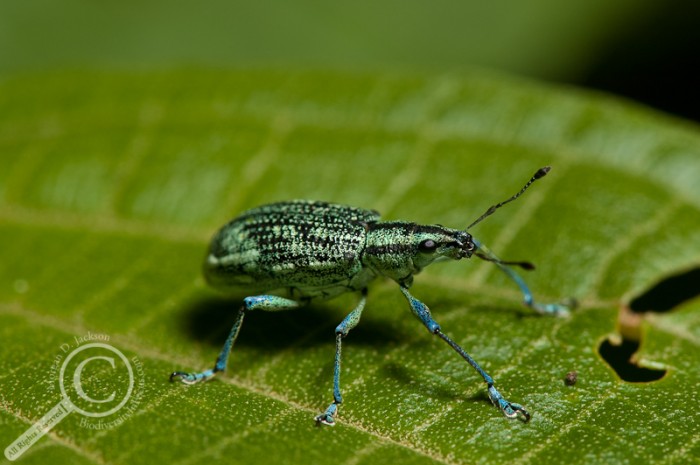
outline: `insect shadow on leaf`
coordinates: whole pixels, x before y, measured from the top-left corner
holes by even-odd
[[[247,317],[246,328],[251,327],[239,336],[237,345],[263,348],[267,351],[278,351],[305,339],[301,346],[312,346],[332,344],[332,337],[338,320],[342,318],[343,310],[331,308],[328,302],[315,303],[287,312],[252,312]],[[182,324],[182,329],[191,339],[204,342],[219,347],[221,339],[225,338],[236,317],[236,310],[243,298],[237,296],[229,298],[211,296],[202,298],[191,303],[184,311],[185,317]],[[405,339],[406,335],[395,331],[392,327],[383,324],[368,316],[352,335],[353,344],[383,347],[400,342]]]

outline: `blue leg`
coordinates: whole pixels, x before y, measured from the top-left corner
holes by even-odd
[[[409,302],[412,311],[426,327],[431,334],[435,334],[447,343],[451,347],[475,369],[479,373],[486,383],[489,397],[493,404],[499,408],[507,418],[516,418],[520,415],[525,422],[529,421],[531,415],[519,404],[510,402],[504,398],[494,386],[494,380],[480,366],[474,359],[455,342],[441,331],[440,326],[432,317],[429,308],[410,294],[407,287],[401,286],[401,291]]]
[[[333,403],[327,408],[325,412],[315,417],[316,422],[332,426],[335,424],[335,417],[337,413],[338,407],[342,402],[342,397],[340,391],[341,352],[341,343],[343,338],[358,324],[366,302],[367,289],[362,289],[362,295],[360,301],[353,311],[335,328],[336,340],[336,349],[334,367]]]
[[[523,303],[541,314],[559,316],[565,316],[569,314],[569,308],[575,305],[567,305],[559,303],[547,303],[543,304],[535,301],[531,292],[524,280],[511,268],[501,261],[492,251],[476,240],[472,239],[477,247],[476,255],[483,259],[494,263],[517,284],[523,294]]]
[[[271,295],[261,295],[259,296],[251,296],[244,299],[242,307],[239,310],[236,319],[213,368],[197,373],[190,373],[178,371],[174,372],[170,375],[170,381],[177,379],[186,384],[193,384],[211,379],[218,372],[225,370],[232,347],[238,335],[246,312],[253,310],[275,311],[289,309],[299,307],[299,303],[293,300]]]

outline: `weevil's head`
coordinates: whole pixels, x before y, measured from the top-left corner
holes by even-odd
[[[465,231],[480,223],[503,206],[515,200],[525,192],[534,182],[543,177],[550,171],[550,167],[546,166],[539,169],[517,193],[504,201],[491,206],[464,230],[456,230],[437,225],[426,226],[405,222],[389,222],[379,221],[365,224],[367,234],[362,260],[364,264],[379,273],[404,284],[409,284],[413,275],[434,262],[449,259],[469,258],[473,255],[487,261],[493,262],[505,270],[507,265],[515,265],[527,269],[534,269],[533,265],[527,262],[502,261]]]
[[[419,226],[413,235],[412,241],[414,246],[414,252],[413,261],[417,268],[422,268],[434,262],[449,259],[458,260],[464,258],[470,258],[476,249],[476,245],[471,235],[465,231],[455,230],[436,225],[437,226]]]
[[[450,259],[457,260],[471,257],[477,247],[471,235],[465,231],[456,230],[437,225],[421,225],[405,222],[379,222],[371,225],[367,235],[367,241],[364,253],[365,262],[384,275],[400,282],[407,279],[427,266],[434,262]]]

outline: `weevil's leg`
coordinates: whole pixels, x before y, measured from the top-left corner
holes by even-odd
[[[530,415],[522,405],[510,402],[503,397],[494,385],[494,381],[491,376],[487,374],[473,358],[455,342],[441,331],[440,325],[432,318],[429,308],[424,304],[410,294],[406,287],[402,286],[399,288],[409,302],[412,311],[426,327],[430,333],[435,334],[443,340],[451,347],[475,369],[482,377],[486,383],[489,397],[493,404],[499,408],[506,417],[513,419],[520,416],[527,423],[530,419]]]
[[[473,240],[477,248],[475,255],[483,259],[493,262],[507,275],[517,284],[523,294],[523,303],[541,314],[559,316],[565,316],[569,314],[570,306],[560,303],[540,303],[535,301],[529,288],[523,279],[512,268],[505,264],[488,248],[474,239]]]
[[[336,349],[334,366],[333,403],[327,408],[325,412],[315,417],[316,422],[332,426],[335,424],[335,417],[338,407],[342,402],[342,397],[340,391],[341,352],[342,339],[358,324],[366,302],[367,288],[363,289],[360,301],[353,311],[347,315],[339,325],[335,328],[336,342]]]
[[[239,333],[246,312],[254,310],[275,311],[290,309],[300,307],[299,302],[273,295],[261,295],[257,296],[250,296],[245,298],[241,307],[238,312],[236,319],[219,355],[213,368],[197,373],[191,373],[178,371],[174,372],[170,375],[170,380],[173,381],[177,379],[186,384],[193,384],[210,379],[218,372],[225,370],[232,347]]]

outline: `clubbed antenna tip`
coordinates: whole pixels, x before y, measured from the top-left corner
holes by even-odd
[[[534,180],[539,179],[545,176],[551,169],[551,167],[550,166],[547,166],[540,168],[535,174],[533,177]]]

